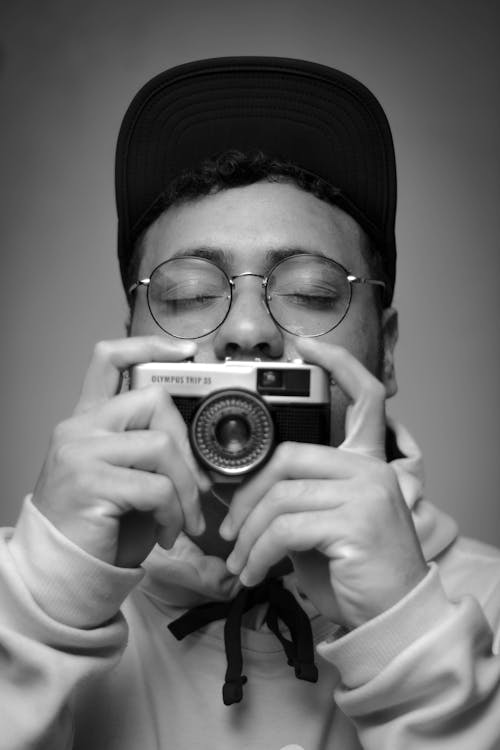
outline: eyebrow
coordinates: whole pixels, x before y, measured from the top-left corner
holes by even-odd
[[[231,252],[218,247],[206,246],[191,247],[174,253],[170,258],[196,257],[203,258],[214,262],[225,268],[230,268],[233,258]],[[281,261],[289,257],[300,254],[305,254],[318,257],[328,257],[325,253],[316,250],[312,250],[299,246],[286,246],[277,248],[271,248],[266,251],[264,255],[265,266],[269,268]]]

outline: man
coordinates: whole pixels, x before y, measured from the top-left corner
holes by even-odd
[[[126,114],[118,142],[116,178],[120,266],[131,309],[128,339],[97,344],[74,415],[56,428],[44,467],[15,530],[4,530],[1,552],[2,748],[267,748],[494,748],[500,739],[498,635],[500,631],[500,554],[488,546],[459,538],[454,522],[422,498],[421,455],[407,431],[385,419],[385,401],[396,392],[393,354],[397,336],[397,315],[391,304],[394,284],[396,179],[390,130],[379,104],[361,84],[340,72],[311,63],[268,58],[233,58],[190,63],[157,76],[140,91]],[[121,381],[130,367],[149,362],[223,363],[227,361],[303,362],[321,367],[329,375],[331,406],[330,444],[285,441],[277,445],[268,462],[236,485],[221,482],[195,459],[183,418],[163,386],[128,390]]]

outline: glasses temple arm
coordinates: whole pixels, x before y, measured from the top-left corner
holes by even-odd
[[[150,284],[150,278],[146,278],[139,280],[133,284],[128,288],[128,294],[130,294],[135,291],[138,287],[142,285],[147,286]]]
[[[386,286],[385,282],[378,280],[369,279],[355,276],[351,274],[347,276],[347,280],[351,283],[368,284],[376,285],[381,287],[385,290]]]

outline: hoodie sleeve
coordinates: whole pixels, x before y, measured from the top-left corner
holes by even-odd
[[[334,697],[338,705],[355,724],[362,747],[366,750],[423,750],[429,748],[443,750],[492,750],[500,748],[500,583],[492,587],[482,608],[472,595],[450,601],[444,590],[437,565],[433,563],[426,578],[406,597],[391,609],[336,641],[319,643],[318,652],[338,669],[340,678]]]
[[[70,704],[73,688],[87,678],[112,667],[118,660],[126,644],[127,626],[119,610],[123,600],[142,577],[143,571],[117,568],[93,558],[59,533],[33,505],[29,497],[25,501],[16,529],[1,529],[0,539],[0,750],[66,750],[72,746],[72,725]]]

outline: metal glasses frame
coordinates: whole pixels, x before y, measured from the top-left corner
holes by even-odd
[[[128,291],[130,295],[141,286],[147,287],[147,300],[150,313],[153,319],[159,328],[175,338],[184,339],[195,339],[202,338],[212,333],[223,325],[230,311],[233,299],[234,279],[251,276],[262,279],[261,283],[264,293],[264,300],[268,313],[278,327],[290,334],[306,338],[312,338],[324,335],[335,329],[344,319],[348,312],[352,298],[352,284],[376,285],[385,290],[386,285],[383,281],[356,276],[337,261],[323,256],[317,256],[306,253],[297,253],[280,260],[272,267],[266,276],[250,272],[243,272],[229,277],[224,270],[218,264],[211,260],[197,256],[180,256],[163,261],[154,268],[149,277],[138,280],[129,287]],[[299,257],[311,258],[318,257],[331,263],[340,269],[349,283],[349,296],[344,313],[338,321],[330,328],[323,332],[316,334],[300,334],[288,329],[276,320],[269,306],[267,291],[268,280],[275,271],[281,264]],[[188,259],[200,260],[213,265],[221,272],[228,281],[230,293],[228,297],[229,303],[226,313],[220,323],[214,328],[209,331],[198,336],[183,337],[172,333],[159,324],[151,308],[149,293],[151,278],[158,269],[168,263],[175,260],[190,260]]]

